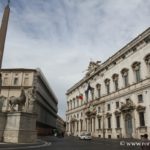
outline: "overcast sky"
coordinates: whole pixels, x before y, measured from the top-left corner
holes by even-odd
[[[65,118],[66,104],[66,99],[65,94],[68,89],[81,79],[84,75],[83,71],[87,69],[88,64],[91,59],[94,61],[99,60],[103,62],[138,35],[150,26],[150,1],[144,0],[129,0],[131,1],[123,0],[11,0],[11,5],[10,3],[11,10],[4,55],[3,64],[3,68],[41,68],[48,81],[59,101],[58,107],[60,116]],[[8,0],[0,0],[0,19],[2,18],[2,14],[7,1]]]

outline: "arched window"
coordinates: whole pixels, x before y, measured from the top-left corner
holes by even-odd
[[[106,88],[107,94],[111,93],[110,92],[110,78],[109,80],[108,78],[104,80]]]
[[[112,78],[114,83],[115,91],[118,91],[118,81],[119,75],[117,74],[113,74]]]
[[[73,98],[73,108],[75,108],[76,107],[75,102],[75,98]]]
[[[94,88],[92,88],[91,93],[91,97],[93,101],[94,99]]]
[[[76,99],[77,103],[77,107],[79,107],[79,99],[80,98]]]
[[[132,64],[132,68],[134,72],[136,82],[140,82],[141,81],[140,68],[140,62],[135,62]]]
[[[125,68],[121,70],[121,73],[123,78],[124,86],[127,87],[129,83],[128,82],[128,70],[129,69]]]
[[[69,100],[67,103],[68,111],[69,109]]]
[[[147,66],[148,72],[150,75],[150,53],[148,54],[144,57],[145,62]]]
[[[96,84],[97,94],[98,98],[102,97],[101,96],[101,85],[100,84]]]
[[[72,100],[70,100],[70,105],[72,110]]]

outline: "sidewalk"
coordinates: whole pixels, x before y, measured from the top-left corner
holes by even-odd
[[[44,141],[40,139],[38,139],[36,143],[26,143],[28,144],[24,143],[18,144],[8,143],[4,143],[0,142],[0,150],[15,150],[26,149],[39,148],[49,146],[52,144],[49,142]]]

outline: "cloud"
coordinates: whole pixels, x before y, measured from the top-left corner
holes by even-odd
[[[130,3],[125,0],[84,0],[43,0],[21,0],[19,1],[11,0],[11,11],[4,56],[3,63],[3,67],[14,67],[35,68],[40,67],[48,80],[59,101],[59,114],[65,118],[66,102],[65,94],[67,89],[81,79],[84,75],[82,72],[86,69],[91,58],[94,60],[99,60],[104,61],[144,30],[149,27],[150,21],[149,19],[150,15],[150,2],[142,0],[130,0]],[[0,0],[0,17],[2,17],[3,10],[7,0]]]

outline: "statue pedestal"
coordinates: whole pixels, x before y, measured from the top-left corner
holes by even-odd
[[[6,123],[3,137],[3,141],[5,142],[16,143],[32,143],[36,142],[37,137],[36,128],[36,114],[21,112],[8,112],[6,118],[7,116]]]
[[[6,113],[4,113],[0,112],[0,142],[4,141],[3,140],[3,136],[5,128],[6,120]]]

